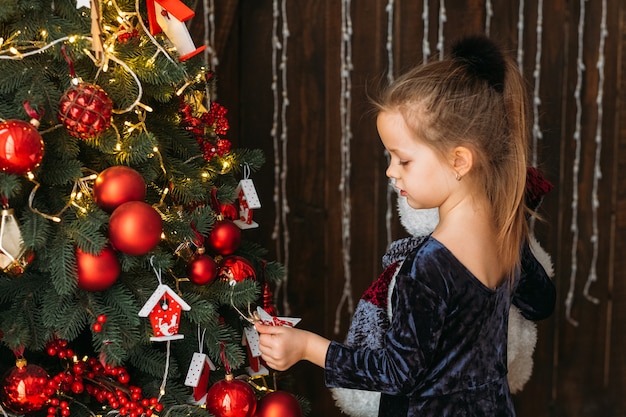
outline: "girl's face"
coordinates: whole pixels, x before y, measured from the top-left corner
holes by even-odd
[[[389,153],[391,158],[385,175],[394,180],[394,184],[400,195],[407,197],[408,204],[415,209],[420,209],[440,207],[450,194],[450,180],[455,181],[454,172],[451,167],[437,152],[420,140],[415,138],[413,133],[409,129],[400,113],[396,112],[383,111],[377,117],[377,128],[383,144]]]

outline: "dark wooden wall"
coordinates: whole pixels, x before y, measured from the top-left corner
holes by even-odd
[[[523,71],[532,86],[538,81],[532,77],[536,59],[538,4],[543,4],[539,121],[543,136],[537,146],[538,164],[556,187],[542,205],[546,222],[536,224],[536,235],[554,259],[559,302],[552,318],[540,323],[533,378],[515,399],[519,416],[626,416],[626,330],[626,163],[626,110],[624,88],[626,84],[626,3],[622,0],[607,0],[603,96],[597,104],[600,74],[598,66],[602,0],[583,1],[585,8],[582,61],[585,68],[580,79],[577,71],[580,1],[552,0],[524,0],[522,39],[518,38],[519,0],[494,0],[490,35],[504,44],[514,56],[520,41],[524,46]],[[261,227],[244,233],[270,249],[274,257],[288,262],[289,279],[286,288],[291,315],[303,318],[301,326],[342,341],[349,325],[350,311],[342,309],[339,334],[334,332],[335,313],[344,289],[341,229],[341,155],[340,90],[341,2],[337,0],[286,0],[289,36],[285,44],[287,51],[286,174],[287,227],[278,234],[289,233],[288,251],[272,237],[277,210],[274,200],[275,152],[271,134],[274,107],[272,89],[272,0],[215,0],[218,100],[229,109],[230,139],[238,146],[264,149],[268,161],[264,169],[252,176],[264,206],[254,214]],[[353,303],[380,272],[380,258],[387,246],[385,160],[367,104],[365,92],[383,78],[387,69],[387,0],[361,0],[351,2],[353,67],[350,78],[352,83],[351,200],[351,268]],[[394,68],[396,72],[422,61],[423,1],[394,0]],[[445,2],[447,19],[443,28],[445,49],[460,35],[485,31],[486,0],[449,0]],[[297,392],[312,401],[312,416],[340,416],[327,389],[323,385],[323,371],[303,362],[290,371],[297,377]],[[599,109],[603,109],[597,215],[592,210],[596,145],[595,136]],[[582,295],[593,261],[594,217],[598,235],[597,281],[590,285],[590,294],[598,299],[597,305]],[[429,0],[429,42],[433,54],[437,53],[439,1]],[[194,38],[202,43],[202,1],[191,28]],[[579,325],[573,325],[566,317],[566,297],[573,287],[571,316]],[[394,219],[391,230],[394,239],[405,234]],[[581,136],[579,155],[574,138],[577,130]],[[577,83],[582,107],[576,107]]]

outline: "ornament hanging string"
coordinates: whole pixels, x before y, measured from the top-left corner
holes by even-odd
[[[158,401],[165,395],[166,389],[165,391],[167,381],[167,377],[169,372],[170,358],[171,353],[170,348],[171,341],[169,339],[166,343],[166,360],[163,378],[162,382],[160,387]],[[155,256],[153,254],[150,258],[150,263],[154,271],[158,281],[159,285],[163,285],[162,282],[162,276],[160,267],[157,269],[154,263]]]
[[[230,284],[231,289],[230,294],[230,302],[231,306],[243,319],[252,324],[254,324],[255,321],[254,316],[251,310],[251,306],[249,302],[247,306],[248,310],[248,316],[245,315],[234,303],[234,286],[236,285],[236,281],[233,280]]]
[[[226,374],[231,374],[231,367],[230,367],[228,359],[226,357],[225,348],[226,342],[222,341],[220,341],[220,358],[224,366]]]
[[[206,330],[208,329],[204,328],[201,333],[200,326],[199,324],[197,327],[199,347],[199,353],[203,354],[203,347],[205,338]]]

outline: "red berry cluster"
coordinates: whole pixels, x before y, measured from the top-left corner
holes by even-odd
[[[105,315],[98,315],[96,320],[98,320],[92,326],[92,330],[97,333],[101,332],[103,327],[103,324],[106,322],[107,318]]]
[[[104,365],[95,358],[87,358],[83,360],[75,360],[73,351],[66,340],[56,339],[48,343],[47,348],[48,355],[72,361],[70,365],[49,380],[46,393],[51,397],[56,393],[69,395],[86,392],[100,403],[107,404],[113,409],[118,410],[120,416],[138,417],[143,416],[151,417],[154,412],[163,411],[163,406],[156,397],[144,398],[140,387],[129,385],[130,379],[128,371],[122,366]],[[47,417],[61,416],[66,417],[70,415],[69,403],[55,398],[51,399]]]
[[[215,154],[222,156],[231,150],[231,142],[220,137],[220,135],[225,135],[230,127],[226,117],[227,110],[223,106],[216,102],[212,102],[209,111],[203,113],[198,117],[193,115],[192,106],[182,101],[179,112],[182,117],[181,126],[190,132],[202,148],[203,156],[206,160],[210,160]]]

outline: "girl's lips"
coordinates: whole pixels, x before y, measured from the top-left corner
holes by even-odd
[[[408,194],[403,190],[399,190],[399,194],[402,196],[406,196]]]

